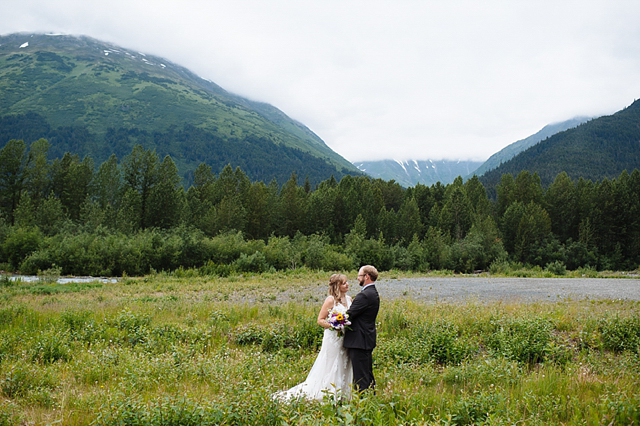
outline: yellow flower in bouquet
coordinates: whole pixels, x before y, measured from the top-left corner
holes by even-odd
[[[352,323],[348,319],[348,314],[337,311],[334,307],[329,313],[327,320],[329,322],[331,329],[337,332],[338,336],[342,336],[344,334],[344,330],[349,328],[347,327]]]

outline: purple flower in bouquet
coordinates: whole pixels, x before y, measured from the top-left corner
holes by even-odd
[[[344,334],[344,330],[352,323],[348,319],[348,314],[332,309],[329,313],[327,320],[329,324],[331,329],[337,332],[338,336],[342,336]]]

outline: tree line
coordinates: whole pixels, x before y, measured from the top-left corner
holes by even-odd
[[[285,183],[253,181],[238,167],[225,166],[218,174],[204,163],[196,169],[191,186],[184,187],[173,159],[137,145],[122,160],[113,155],[96,168],[92,159],[67,153],[60,158],[48,159],[49,143],[43,138],[27,146],[23,141],[12,139],[0,151],[0,261],[4,269],[33,273],[57,267],[64,274],[115,275],[138,275],[153,271],[197,268],[204,273],[228,274],[234,271],[263,271],[304,267],[328,270],[351,269],[370,262],[383,270],[396,269],[413,270],[445,269],[461,272],[496,270],[507,263],[558,270],[579,268],[633,270],[640,264],[640,171],[622,172],[618,178],[596,182],[570,179],[566,173],[560,173],[548,187],[544,188],[537,173],[503,174],[492,200],[477,176],[464,181],[460,177],[450,184],[419,185],[406,189],[393,181],[346,175],[338,181],[332,177],[312,187],[307,177],[302,183],[294,173]]]
[[[82,157],[91,157],[96,165],[109,159],[112,154],[121,159],[129,155],[136,145],[155,149],[161,158],[169,154],[175,161],[182,181],[187,187],[193,184],[195,168],[201,163],[206,163],[219,172],[228,162],[240,168],[253,180],[267,182],[274,178],[281,183],[288,179],[291,170],[302,170],[314,186],[333,173],[339,179],[346,174],[358,175],[363,174],[356,170],[338,169],[326,158],[316,157],[310,153],[251,133],[225,136],[216,132],[199,128],[186,122],[181,126],[171,126],[165,131],[148,131],[135,127],[107,128],[104,134],[98,133],[86,126],[62,126],[56,127],[50,124],[44,116],[33,112],[22,114],[0,116],[0,141],[4,142],[13,139],[33,141],[43,138],[49,141],[48,158],[62,158],[68,152],[75,153]]]

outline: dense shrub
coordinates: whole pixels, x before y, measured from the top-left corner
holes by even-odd
[[[508,359],[531,365],[536,363],[543,362],[547,356],[551,339],[552,323],[546,319],[538,318],[521,318],[523,319],[503,320],[491,320],[491,325],[493,328],[493,332],[487,339],[487,345],[497,354],[503,356]]]
[[[215,402],[195,401],[186,397],[168,397],[153,401],[143,401],[137,398],[122,398],[114,400],[110,400],[101,406],[97,417],[93,424],[100,425],[130,425],[161,426],[170,425],[193,426],[202,426],[226,424],[235,425],[274,425],[288,423],[283,420],[279,403],[273,400],[262,392],[254,391],[238,391],[234,396],[235,400],[221,405]]]
[[[474,393],[464,398],[459,399],[453,408],[452,425],[468,425],[483,424],[491,414],[495,412],[497,407],[503,403],[501,395],[494,392],[485,392]]]
[[[183,227],[172,231],[150,229],[130,235],[106,232],[69,234],[65,235],[59,234],[46,240],[40,245],[40,249],[34,252],[25,259],[21,266],[23,273],[34,274],[38,271],[51,268],[54,264],[60,266],[63,274],[100,276],[139,275],[148,273],[152,270],[174,270],[184,265],[198,267],[207,263],[212,257],[223,258],[238,257],[252,248],[261,247],[262,243],[243,242],[242,237],[235,234],[215,240],[208,239],[198,230],[187,231]],[[238,251],[229,250],[229,244],[224,244],[224,240],[233,240],[231,245]],[[215,255],[215,250],[222,247],[222,252]]]
[[[245,241],[242,232],[231,231],[221,234],[212,238],[209,244],[210,255],[212,260],[217,263],[230,264],[239,258],[241,254],[249,255],[262,250],[264,246],[264,242],[260,240]]]
[[[556,260],[556,261],[547,264],[545,268],[545,270],[549,271],[555,275],[565,275],[566,273],[566,268],[565,264],[561,261]]]
[[[411,340],[403,336],[395,336],[388,339],[381,339],[376,349],[376,362],[387,363],[395,365],[399,365],[407,363],[424,363],[429,361],[428,357],[422,357],[423,354],[415,351]]]
[[[446,269],[449,264],[450,254],[451,250],[448,236],[444,235],[441,229],[436,227],[430,226],[427,231],[423,241],[423,252],[425,257],[425,261],[432,269]]]
[[[225,418],[225,410],[207,407],[186,399],[167,398],[158,401],[144,402],[130,399],[114,402],[105,411],[105,406],[94,424],[101,425],[110,425],[115,424],[160,426],[161,425],[181,425],[188,426],[213,425],[220,424]]]
[[[27,310],[24,306],[20,305],[10,305],[4,307],[0,309],[0,326],[7,325],[11,324],[19,318],[24,317],[27,312]]]
[[[68,310],[63,312],[60,316],[60,320],[63,330],[66,330],[72,334],[78,333],[85,328],[89,320],[90,316],[90,312],[82,310],[80,311],[74,311]]]
[[[325,260],[325,255],[329,242],[329,237],[317,234],[313,234],[307,237],[297,235],[295,242],[297,248],[302,254],[304,264],[311,269],[321,269]]]
[[[262,252],[257,251],[250,255],[242,253],[238,259],[234,263],[235,269],[240,272],[254,272],[259,273],[264,272],[268,269],[268,265],[265,257]]]
[[[127,310],[120,313],[112,322],[115,326],[121,330],[130,332],[134,332],[149,326],[151,322],[151,318],[149,315],[141,314],[136,314]]]
[[[426,259],[423,247],[416,235],[415,236],[411,243],[406,247],[401,244],[397,244],[391,247],[391,251],[394,261],[394,269],[406,270],[425,271],[429,270],[429,265]]]
[[[175,234],[181,236],[182,244],[178,260],[179,265],[186,268],[193,267],[197,267],[205,264],[211,258],[212,252],[209,242],[209,238],[206,237],[202,231],[194,228],[187,228],[183,226],[173,231]]]
[[[301,259],[301,253],[293,247],[290,237],[281,237],[271,236],[263,251],[266,260],[268,264],[278,270],[288,269],[294,269],[300,265]]]
[[[343,253],[338,252],[334,247],[330,247],[325,251],[322,265],[321,269],[328,271],[339,270],[346,271],[354,269],[354,263],[351,258],[347,255]]]
[[[50,364],[59,361],[70,361],[74,353],[71,348],[68,334],[54,330],[44,330],[37,335],[29,345],[29,350],[31,361],[46,364]]]
[[[47,373],[29,364],[22,363],[18,363],[14,365],[0,377],[0,391],[4,397],[9,398],[23,397],[36,389],[41,388],[53,389],[56,385]]]
[[[484,259],[484,251],[481,245],[472,239],[466,238],[463,240],[454,242],[451,246],[448,268],[457,272],[472,273],[477,265],[481,265],[485,263]]]
[[[14,268],[18,268],[24,259],[39,248],[43,241],[43,237],[39,229],[35,227],[12,227],[9,231],[4,242],[2,251],[5,258]]]
[[[506,274],[511,271],[511,264],[506,257],[496,258],[490,265],[489,268],[489,272],[492,274]]]
[[[236,263],[230,265],[226,264],[217,264],[212,261],[208,261],[207,263],[198,269],[200,275],[204,276],[211,275],[216,275],[222,277],[226,277],[236,272]]]
[[[31,275],[36,275],[38,271],[45,270],[53,266],[54,263],[48,250],[44,249],[34,252],[24,259],[20,266],[21,273]]]
[[[319,347],[322,340],[324,330],[316,324],[316,320],[303,319],[295,322],[295,326],[286,326],[282,324],[273,324],[269,326],[264,326],[252,324],[241,326],[234,329],[231,334],[233,342],[239,345],[259,345],[263,351],[272,352],[280,350],[284,348],[302,348],[306,349]]]
[[[574,241],[569,240],[567,243],[567,267],[571,270],[575,270],[581,267],[594,266],[597,264],[597,250],[588,248],[587,245],[580,241]]]
[[[601,334],[603,348],[609,350],[616,352],[622,352],[626,350],[636,351],[640,353],[640,318],[636,316],[627,318],[620,318],[616,316],[601,319],[598,324],[598,329]]]
[[[417,332],[417,339],[422,347],[426,350],[430,359],[437,363],[447,365],[456,365],[463,361],[473,350],[469,343],[460,338],[460,331],[457,325],[444,321],[436,321],[436,322],[420,327]]]
[[[423,364],[431,362],[444,365],[458,365],[474,350],[473,345],[461,337],[458,327],[446,321],[437,321],[437,322],[418,325],[413,327],[411,337],[401,336],[395,336],[388,340],[381,342],[377,355],[385,362],[391,362],[395,364],[412,363]]]

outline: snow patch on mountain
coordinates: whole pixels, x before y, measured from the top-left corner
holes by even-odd
[[[458,176],[465,177],[473,173],[482,163],[477,161],[455,160],[420,160],[412,159],[403,161],[395,159],[393,160],[367,161],[363,161],[353,164],[360,170],[368,174],[374,178],[378,178],[390,181],[393,180],[405,187],[411,187],[417,184],[431,185],[439,182],[443,184],[447,184],[453,182]]]
[[[403,161],[399,160],[394,160],[395,162],[401,166],[404,171],[404,172],[408,174],[408,173]]]

